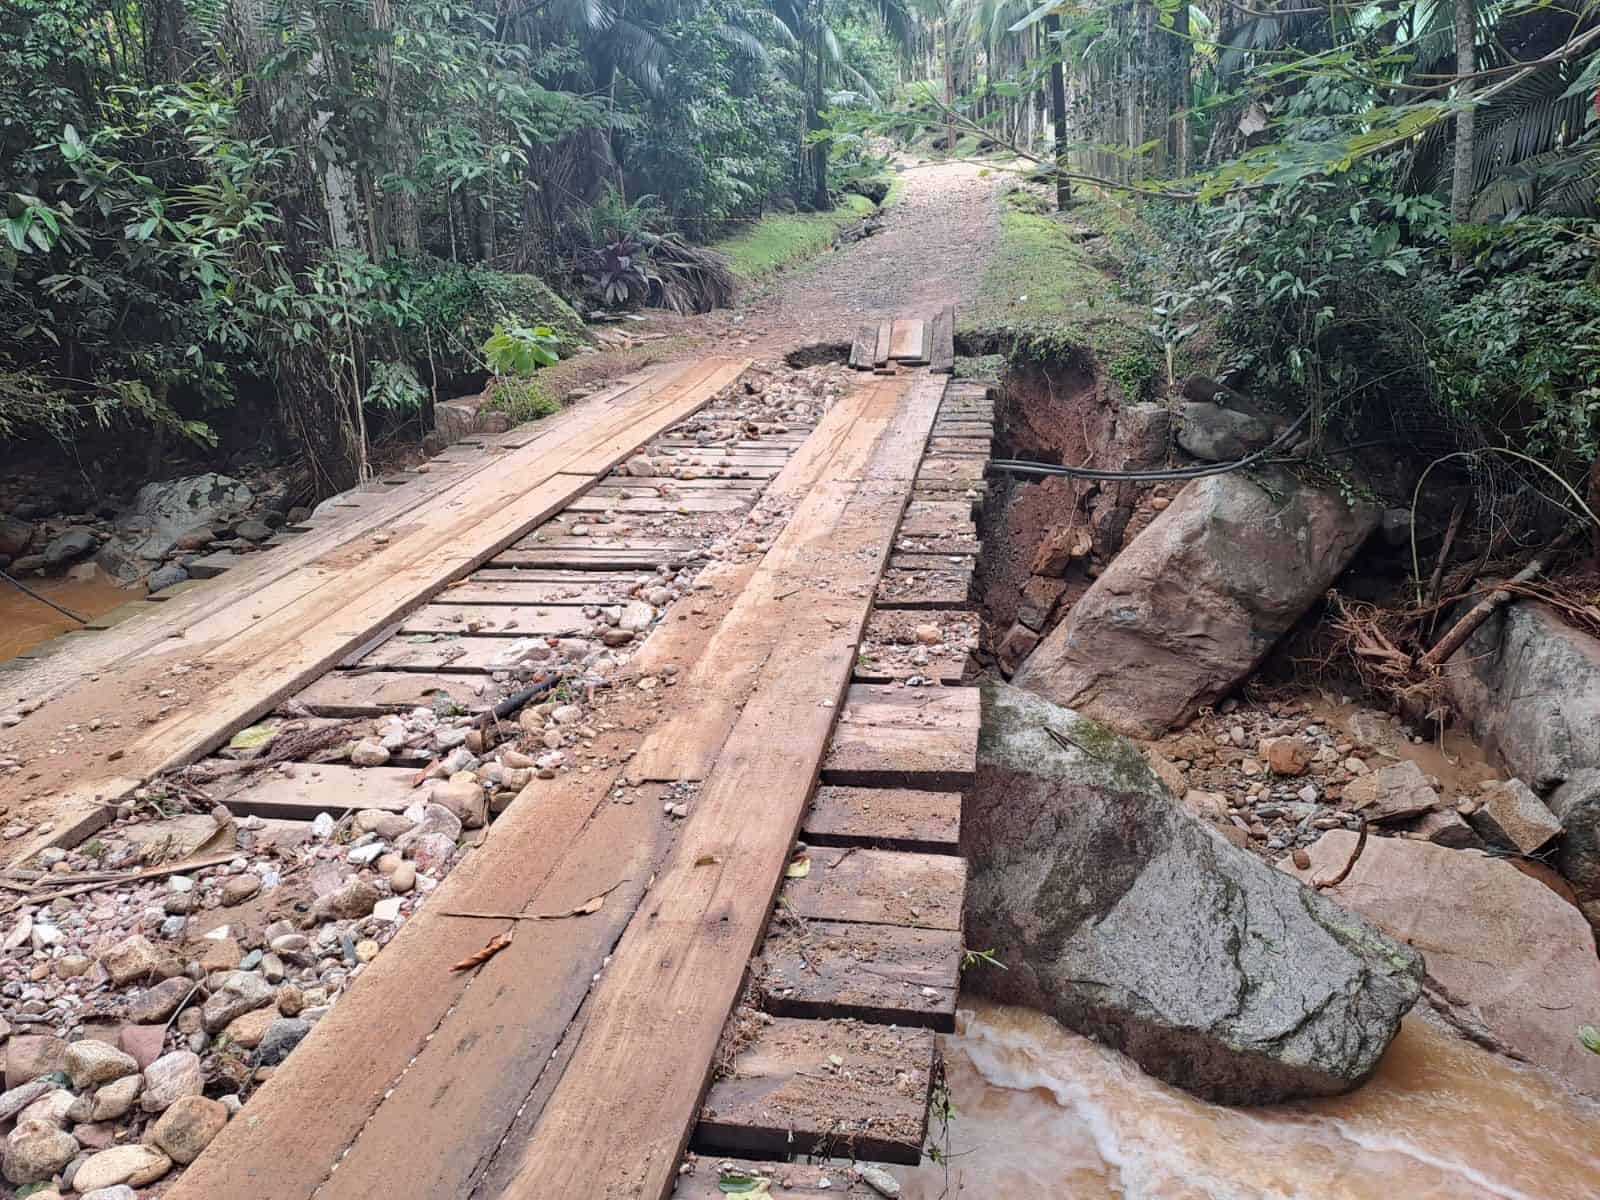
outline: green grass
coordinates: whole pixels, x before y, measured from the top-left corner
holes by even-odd
[[[561,402],[547,391],[541,373],[526,377],[505,377],[492,379],[490,385],[490,398],[482,407],[483,412],[501,411],[507,413],[515,425],[554,414],[562,408]]]
[[[852,193],[844,195],[840,207],[826,213],[771,213],[759,219],[734,236],[715,243],[713,247],[727,258],[734,273],[746,281],[760,280],[782,269],[815,257],[830,248],[841,230],[871,214],[876,207],[869,199]]]
[[[1018,190],[1003,197],[998,249],[982,275],[977,302],[960,313],[960,331],[969,335],[989,335],[1008,356],[1040,359],[1070,356],[1073,352],[1090,351],[1103,363],[1121,362],[1129,366],[1145,357],[1154,362],[1161,354],[1145,327],[1149,318],[1144,309],[1119,298],[1115,282],[1094,263],[1094,252],[1076,234],[1081,226],[1099,228],[1104,218],[1083,205],[1064,215],[1043,211],[1036,194]]]

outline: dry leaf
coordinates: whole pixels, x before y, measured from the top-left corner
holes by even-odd
[[[704,854],[697,858],[694,863],[694,867],[700,867],[704,866],[715,865],[721,861],[718,856],[711,854]]]
[[[803,878],[809,875],[811,864],[810,856],[802,855],[796,857],[788,866],[785,872],[787,878]]]
[[[601,910],[604,904],[605,893],[601,893],[589,899],[582,905],[572,910],[570,915],[590,915]]]
[[[428,779],[429,773],[437,765],[438,759],[433,757],[424,767],[419,770],[413,778],[410,786],[414,789],[418,787]]]
[[[452,966],[452,971],[464,971],[473,969],[481,965],[509,946],[512,940],[511,934],[508,932],[497,935],[476,952]]]

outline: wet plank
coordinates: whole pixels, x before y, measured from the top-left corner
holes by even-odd
[[[840,846],[850,845],[928,853],[955,853],[958,846],[962,798],[960,792],[889,788],[846,787],[825,785],[817,789],[801,836],[808,844]]]
[[[963,943],[959,932],[862,923],[807,921],[803,929],[797,922],[785,921],[770,933],[760,957],[757,979],[765,1010],[779,1016],[819,1019],[847,1017],[884,1024],[914,1025],[942,1032],[953,1032]]]
[[[807,921],[846,921],[960,932],[966,872],[965,860],[951,855],[852,848],[816,847],[809,849],[810,867],[805,877],[785,879],[782,895],[785,908]]]
[[[781,1155],[820,1152],[892,1162],[917,1163],[925,1131],[936,1045],[931,1030],[889,1027],[848,1021],[809,1021],[777,1017],[737,1056],[732,1077],[715,1082],[705,1100],[694,1140],[701,1152]]]

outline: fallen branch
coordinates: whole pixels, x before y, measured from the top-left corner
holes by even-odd
[[[27,905],[46,904],[56,899],[74,896],[126,883],[134,883],[191,870],[197,870],[231,861],[241,853],[236,849],[227,852],[165,864],[130,873],[112,876],[50,892],[27,896],[19,900],[3,912],[7,914]]]
[[[1423,600],[1424,605],[1432,605],[1436,602],[1442,582],[1443,575],[1446,569],[1467,510],[1467,502],[1464,498],[1455,505],[1443,539],[1436,564]]]
[[[1449,659],[1490,616],[1511,599],[1515,588],[1528,582],[1546,570],[1552,558],[1570,542],[1576,531],[1570,530],[1560,536],[1518,573],[1481,600],[1449,629],[1436,645],[1418,660],[1418,665],[1428,669],[1436,669]]]
[[[1324,880],[1317,880],[1313,882],[1313,888],[1318,891],[1334,887],[1345,881],[1363,852],[1368,836],[1368,822],[1363,818],[1360,825],[1358,839],[1349,859],[1341,871],[1334,877]]]

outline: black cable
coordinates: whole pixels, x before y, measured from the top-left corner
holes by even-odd
[[[0,578],[16,587],[24,593],[83,625],[87,625],[89,620],[59,605],[25,585],[4,571],[0,569]]]
[[[1301,415],[1265,447],[1239,460],[1209,466],[1166,470],[1118,471],[1040,463],[1021,460],[991,460],[986,467],[986,473],[1022,475],[1056,476],[1105,481],[1141,481],[1186,480],[1227,473],[1252,465],[1286,444],[1301,430],[1312,415],[1312,409],[1308,407]]]

